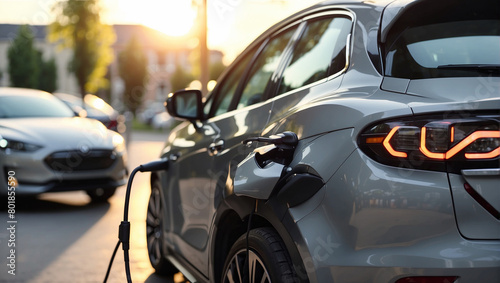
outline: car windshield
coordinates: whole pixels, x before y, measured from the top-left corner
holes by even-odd
[[[0,118],[23,118],[46,117],[71,117],[75,116],[72,110],[62,102],[55,98],[48,95],[46,96],[30,96],[18,95],[16,96],[0,96]]]
[[[499,76],[500,72],[500,20],[465,20],[410,27],[401,32],[388,49],[385,58],[385,75],[393,77],[415,79],[443,77],[459,77],[485,75]]]

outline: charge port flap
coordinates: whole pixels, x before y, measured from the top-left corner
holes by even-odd
[[[450,185],[452,189],[455,212],[458,228],[463,236],[470,239],[500,239],[500,220],[496,217],[500,208],[500,169],[477,169],[472,170],[462,170],[462,175],[454,174],[449,174]],[[469,193],[466,189],[466,184],[470,185],[469,189],[474,190]]]

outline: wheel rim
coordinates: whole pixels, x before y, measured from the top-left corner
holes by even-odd
[[[147,231],[147,244],[150,260],[153,265],[157,265],[162,257],[161,249],[162,239],[161,235],[162,233],[162,212],[160,199],[160,195],[158,189],[153,188],[149,202],[147,213],[146,225]]]
[[[247,282],[244,278],[245,263],[246,255],[247,254],[246,249],[242,249],[237,252],[233,257],[230,262],[225,272],[224,277],[224,283],[240,283]],[[248,269],[248,273],[250,276],[248,282],[255,283],[270,283],[271,281],[267,270],[264,264],[260,258],[257,254],[250,250],[249,253]]]

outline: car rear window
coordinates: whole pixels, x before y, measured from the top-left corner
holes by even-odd
[[[21,118],[44,117],[71,117],[75,115],[71,109],[66,105],[64,103],[53,97],[47,96],[26,96],[21,95],[17,96],[0,96],[0,118]]]
[[[500,76],[500,0],[478,0],[474,1],[460,0],[420,0],[415,2],[396,1],[390,4],[384,12],[381,34],[381,49],[385,76],[410,79],[418,79],[450,77]]]
[[[444,77],[454,77],[475,76],[483,74],[492,75],[498,75],[500,67],[500,20],[475,20],[473,21],[458,21],[439,23],[419,26],[408,28],[401,33],[387,51],[385,59],[385,75],[394,77],[414,79]]]

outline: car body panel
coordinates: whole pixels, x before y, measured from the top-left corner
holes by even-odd
[[[255,158],[255,153],[252,153],[239,163],[236,170],[233,183],[235,196],[246,196],[257,199],[267,200],[270,196],[274,187],[280,178],[284,168],[284,165],[278,163],[272,162],[264,167],[259,166]]]
[[[454,174],[450,174],[449,178],[451,185],[453,195],[457,222],[460,232],[465,238],[472,239],[496,240],[500,239],[500,221],[491,214],[470,195],[464,188],[464,183],[469,183],[475,191],[480,193],[486,200],[486,201],[497,209],[499,205],[499,196],[498,191],[500,180],[500,176],[496,175],[488,176],[466,176]]]
[[[500,171],[498,168],[494,169],[479,169],[461,170],[465,180],[474,188],[475,187],[477,192],[486,200],[498,211],[500,211],[500,190],[496,189],[499,181],[498,176],[500,175]]]
[[[176,248],[195,266],[203,272],[208,272],[208,263],[209,257],[207,245],[209,241],[209,233],[215,212],[221,201],[222,191],[225,186],[225,179],[231,166],[235,168],[251,150],[240,143],[245,139],[251,136],[258,136],[262,131],[262,127],[268,119],[271,103],[267,102],[264,106],[260,103],[243,110],[237,110],[207,121],[199,125],[197,131],[193,124],[184,124],[176,130],[176,134],[184,138],[180,140],[174,140],[171,144],[167,142],[168,153],[180,156],[172,165],[169,173],[179,179],[178,184],[171,184],[167,193],[171,198],[166,199],[173,212],[173,230]],[[212,151],[211,144],[223,140],[223,146]]]
[[[410,80],[406,93],[410,94],[423,96],[442,101],[442,102],[467,101],[474,102],[479,100],[498,99],[498,93],[500,93],[500,78],[496,77],[472,77],[468,78],[450,78],[428,79]]]
[[[75,117],[69,118],[37,118],[37,125],[33,126],[33,120],[21,118],[17,119],[11,119],[0,122],[0,128],[8,129],[12,132],[18,132],[18,137],[27,137],[35,143],[48,144],[44,147],[56,147],[51,142],[56,135],[61,143],[66,144],[70,147],[77,145],[81,145],[85,144],[91,147],[101,146],[110,147],[114,146],[109,138],[111,136],[103,125],[97,121],[94,120]],[[65,135],[60,135],[61,131],[61,127],[65,128]]]

